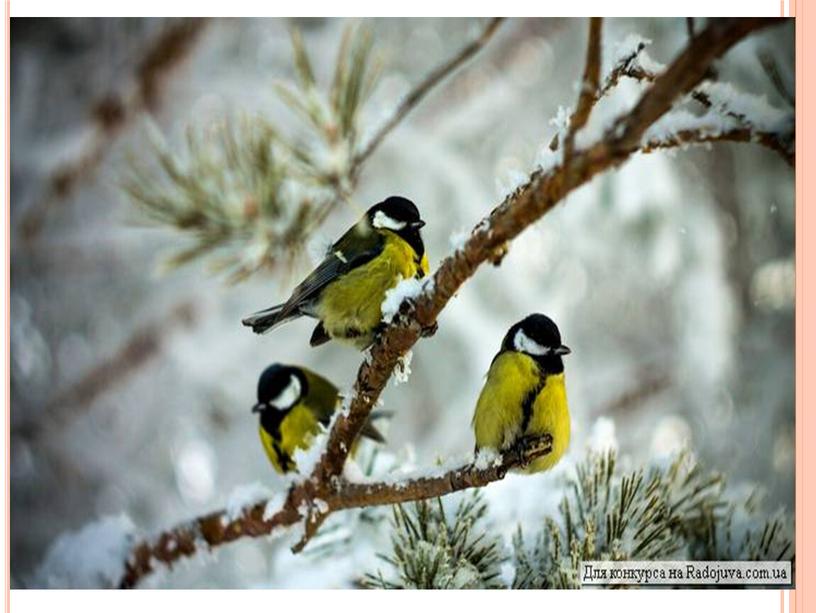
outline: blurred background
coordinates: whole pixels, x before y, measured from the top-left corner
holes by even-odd
[[[560,106],[574,106],[583,65],[588,22],[577,19],[509,19],[477,57],[436,89],[392,132],[364,166],[349,204],[338,204],[313,232],[303,253],[234,282],[209,270],[207,257],[168,272],[161,262],[189,244],[188,236],[149,223],[122,188],[134,165],[156,159],[151,132],[161,133],[170,150],[182,151],[187,126],[204,129],[232,117],[257,113],[284,132],[297,135],[302,126],[272,86],[295,79],[289,30],[299,28],[320,87],[331,80],[346,19],[279,20],[17,19],[11,25],[11,573],[16,588],[42,585],[36,569],[54,538],[103,516],[125,513],[139,529],[151,532],[223,506],[237,486],[258,482],[281,492],[286,484],[270,469],[258,441],[252,407],[258,373],[274,360],[304,364],[348,389],[361,359],[353,349],[333,343],[315,350],[307,345],[313,323],[304,319],[259,338],[240,325],[241,316],[284,299],[321,251],[371,204],[395,193],[413,199],[428,222],[424,234],[432,267],[541,160]],[[494,523],[506,534],[551,512],[559,486],[589,445],[616,445],[627,466],[659,461],[685,446],[736,486],[760,486],[771,510],[794,505],[794,174],[777,154],[751,143],[718,145],[636,156],[622,167],[596,178],[517,239],[499,268],[484,266],[442,313],[437,334],[415,346],[409,383],[386,388],[384,407],[395,412],[381,464],[425,466],[472,450],[470,417],[487,368],[508,326],[534,310],[554,317],[573,352],[565,361],[574,435],[568,457],[551,474],[508,478],[485,489]],[[373,566],[388,539],[387,513],[335,516],[334,545],[293,557],[286,539],[259,539],[236,543],[150,578],[151,587],[348,587]],[[483,30],[484,19],[377,19],[365,21],[382,72],[359,116],[364,142],[415,83]],[[787,111],[794,81],[793,22],[763,32],[739,44],[716,67],[718,77]],[[632,32],[652,40],[649,56],[668,63],[688,39],[685,19],[609,19],[604,22],[605,59]],[[592,121],[605,122],[637,98],[642,86],[628,80],[599,105]]]

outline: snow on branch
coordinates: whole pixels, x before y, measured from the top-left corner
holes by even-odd
[[[683,109],[672,112],[649,129],[642,144],[642,153],[648,153],[661,149],[716,142],[750,142],[766,147],[776,152],[793,168],[795,161],[794,112],[773,107],[765,97],[740,91],[731,84],[707,80],[692,90],[686,99],[698,102],[707,112],[697,116]],[[586,124],[592,109],[602,98],[611,93],[624,77],[652,84],[667,67],[649,56],[645,48],[653,42],[636,34],[630,34],[614,47],[602,86],[590,87],[591,82],[586,76],[597,62],[592,55],[592,35],[590,41],[587,64],[579,106],[570,118],[570,132],[564,142],[564,154],[568,155],[575,132]],[[556,134],[550,142],[550,150],[557,151],[561,135]]]
[[[467,489],[480,487],[503,478],[509,470],[523,466],[551,452],[553,439],[547,435],[540,438],[526,440],[524,444],[488,462],[480,456],[460,467],[450,470],[434,471],[398,481],[366,482],[351,482],[339,477],[317,497],[306,495],[306,482],[292,488],[284,505],[278,511],[273,511],[280,503],[274,499],[256,501],[238,510],[231,500],[226,509],[205,516],[162,533],[150,540],[143,541],[135,547],[125,563],[125,573],[120,582],[120,587],[134,587],[141,578],[153,571],[156,561],[170,566],[181,558],[228,543],[244,536],[270,535],[296,523],[305,517],[307,522],[306,534],[310,534],[309,526],[317,522],[315,512],[325,515],[338,510],[376,506],[428,499]],[[236,501],[258,492],[258,486],[243,488],[233,497]]]
[[[212,548],[246,536],[264,536],[303,521],[305,534],[294,550],[301,550],[331,513],[344,509],[419,500],[485,484],[503,478],[507,471],[549,452],[550,440],[525,441],[525,446],[503,455],[498,463],[479,461],[446,472],[398,482],[370,483],[349,483],[342,476],[348,454],[397,365],[426,331],[435,328],[437,317],[460,288],[485,261],[493,263],[515,237],[561,202],[570,192],[590,181],[595,176],[623,163],[640,150],[647,130],[671,110],[675,102],[691,92],[706,76],[711,63],[752,32],[779,21],[765,18],[712,19],[648,88],[631,111],[619,117],[594,144],[575,152],[548,170],[538,169],[474,227],[465,243],[443,261],[422,292],[408,292],[411,298],[399,308],[400,317],[385,328],[363,358],[351,393],[333,419],[325,446],[309,477],[292,485],[283,504],[262,501],[245,508],[237,519],[230,520],[223,511],[206,515],[136,544],[129,555],[120,584],[131,588],[154,569],[156,562],[169,565],[204,548]]]

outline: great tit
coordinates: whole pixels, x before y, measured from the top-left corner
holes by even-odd
[[[252,408],[252,412],[260,415],[259,433],[263,447],[274,469],[281,474],[298,470],[293,457],[296,449],[308,450],[322,426],[327,426],[340,401],[337,387],[323,377],[302,367],[279,364],[272,364],[264,370],[258,381],[257,402]],[[362,435],[379,442],[384,442],[383,436],[368,422],[362,431]]]
[[[491,363],[484,386],[477,402],[472,422],[477,449],[486,448],[501,452],[509,450],[526,439],[547,434],[552,435],[552,451],[524,468],[524,472],[537,472],[550,469],[558,462],[568,447],[570,435],[570,421],[564,377],[563,356],[570,353],[570,349],[562,344],[560,333],[555,323],[544,314],[532,314],[512,326],[504,337],[500,350]]]
[[[296,287],[286,302],[248,316],[241,322],[260,334],[301,316],[308,316],[320,320],[310,339],[311,346],[317,346],[334,339],[347,341],[362,349],[371,344],[382,319],[381,307],[386,291],[396,285],[401,279],[420,278],[428,274],[428,262],[420,231],[425,224],[413,202],[403,197],[392,196],[370,208],[362,219],[329,248],[324,259],[312,273]]]

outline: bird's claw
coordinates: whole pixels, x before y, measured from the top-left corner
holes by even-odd
[[[526,466],[543,455],[545,455],[552,450],[552,436],[549,434],[541,435],[530,435],[522,437],[513,445],[512,450],[522,467]]]
[[[428,338],[434,336],[438,330],[438,324],[435,320],[431,325],[423,326],[420,331],[420,336],[423,338]]]

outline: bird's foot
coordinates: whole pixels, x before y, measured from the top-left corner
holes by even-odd
[[[545,434],[541,435],[528,435],[518,439],[511,449],[512,452],[518,460],[520,466],[525,467],[535,460],[551,452],[553,440],[551,434]]]
[[[435,320],[431,325],[423,326],[420,331],[420,336],[423,338],[428,338],[434,336],[438,330],[438,324]]]

